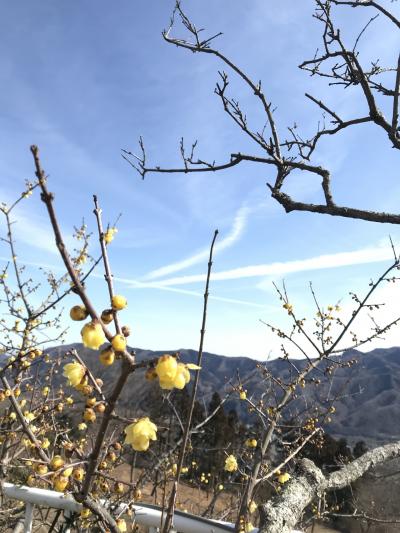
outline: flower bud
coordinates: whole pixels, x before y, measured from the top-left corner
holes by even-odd
[[[80,468],[76,468],[73,470],[72,477],[77,481],[82,481],[84,477],[84,474],[85,472],[83,468],[79,467]]]
[[[70,318],[75,321],[81,321],[86,319],[89,314],[86,308],[82,305],[75,305],[77,306],[73,306],[70,310]]]
[[[110,346],[101,351],[99,357],[100,362],[105,366],[109,366],[113,364],[115,359],[115,354],[113,348]]]
[[[86,406],[89,408],[93,407],[96,403],[96,401],[97,401],[95,397],[91,397],[86,400]]]
[[[129,326],[124,325],[123,327],[122,325],[121,331],[124,337],[129,337],[131,333],[131,330]]]
[[[98,403],[94,408],[96,412],[100,413],[104,413],[104,412],[106,408],[105,404],[103,403]]]
[[[111,309],[105,309],[101,314],[101,319],[104,324],[108,324],[112,322],[114,317],[113,316],[113,310]]]

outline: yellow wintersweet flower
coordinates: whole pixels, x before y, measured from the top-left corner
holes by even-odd
[[[64,492],[67,486],[69,481],[68,477],[62,476],[56,476],[53,480],[53,487],[56,491],[60,492]]]
[[[119,334],[118,334],[113,337],[111,342],[112,344],[113,349],[118,352],[122,352],[125,350],[127,343],[126,339],[123,335]]]
[[[287,302],[288,303],[283,304],[283,308],[287,310],[289,315],[290,314],[293,312],[293,305]]]
[[[84,251],[80,253],[76,260],[76,261],[78,265],[82,265],[82,264],[86,263],[87,259],[87,255]]]
[[[50,468],[53,470],[57,470],[63,466],[64,465],[64,461],[62,457],[59,455],[54,455],[50,462]]]
[[[50,442],[48,438],[44,438],[41,444],[41,447],[44,449],[48,449],[50,445]]]
[[[245,441],[245,445],[250,448],[256,448],[257,446],[257,440],[254,438],[250,439],[248,439]]]
[[[287,473],[283,473],[278,476],[278,482],[282,484],[286,483],[291,478],[290,474],[286,472]]]
[[[127,532],[127,525],[125,520],[120,518],[116,520],[116,524],[118,529],[121,533],[123,533]]]
[[[241,389],[240,388],[239,395],[240,400],[246,400],[247,396],[246,391],[247,390]]]
[[[160,380],[169,380],[173,381],[175,377],[178,368],[178,364],[176,358],[169,355],[162,355],[158,360],[155,370]]]
[[[91,511],[87,508],[83,508],[80,513],[81,518],[87,518],[91,515]]]
[[[63,376],[68,379],[68,385],[75,387],[81,383],[84,377],[86,372],[86,368],[78,362],[72,362],[64,366],[63,371]]]
[[[182,363],[178,363],[175,357],[165,354],[159,358],[155,368],[155,372],[159,379],[160,386],[162,389],[171,390],[174,388],[183,389],[186,384],[190,381],[190,376],[189,369],[193,369],[199,370],[200,366],[191,363],[187,364]]]
[[[156,440],[157,438],[156,434],[157,430],[157,426],[153,423],[152,423],[148,417],[144,417],[126,427],[124,431],[126,435],[125,440],[125,444],[131,444],[134,450],[139,451],[145,451],[148,449],[150,440]]]
[[[120,310],[124,309],[127,305],[127,300],[124,296],[120,295],[114,295],[112,298],[112,308],[115,310]]]
[[[237,470],[238,468],[238,464],[235,456],[233,455],[229,455],[226,459],[224,469],[229,472],[233,472]]]
[[[186,365],[182,363],[178,363],[177,371],[174,379],[173,386],[178,389],[183,389],[188,382],[189,384],[190,378],[190,373]]]
[[[93,409],[91,408],[86,408],[84,411],[83,417],[86,422],[90,422],[93,423],[96,419],[96,415]]]
[[[35,466],[35,470],[38,475],[44,475],[48,472],[48,468],[47,465],[43,464],[38,464]]]
[[[26,411],[23,413],[26,421],[29,422],[33,421],[35,419],[35,415],[32,412]]]
[[[106,244],[109,244],[113,240],[115,235],[118,231],[118,229],[114,227],[110,227],[112,228],[108,228],[104,235],[104,240]]]
[[[89,322],[82,328],[81,333],[83,343],[85,347],[96,350],[104,343],[107,342],[102,328],[100,324],[93,322]]]
[[[78,426],[77,426],[79,431],[85,431],[87,428],[87,423],[86,425],[83,421],[82,423],[78,424]]]
[[[249,504],[249,511],[251,514],[255,512],[257,510],[258,506],[254,500],[251,500]]]
[[[73,472],[73,468],[71,467],[67,467],[69,468],[65,468],[62,472],[62,476],[68,478],[70,477]]]

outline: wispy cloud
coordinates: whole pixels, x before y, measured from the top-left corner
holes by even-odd
[[[201,292],[179,288],[161,285],[156,282],[148,283],[129,278],[113,277],[114,281],[127,285],[129,289],[145,289],[166,291],[191,296],[203,298],[204,294]],[[209,295],[210,299],[233,304],[266,309],[266,305],[254,302],[239,299],[229,298],[219,296]],[[22,259],[21,264],[28,266],[46,269],[54,272],[57,271],[65,271],[65,268],[61,265],[56,265],[38,262],[26,261]],[[97,272],[92,272],[91,278],[94,278],[104,280],[104,275]],[[0,255],[0,262],[8,263],[10,259],[9,257]]]
[[[200,262],[206,261],[209,255],[209,249],[205,248],[191,256],[177,262],[161,267],[150,272],[143,277],[144,280],[150,280],[159,278],[183,270]],[[232,246],[241,236],[245,227],[250,210],[251,209],[247,207],[240,208],[235,217],[230,233],[222,240],[216,243],[214,250],[215,253],[220,252]]]
[[[54,234],[50,222],[45,215],[41,214],[32,200],[25,200],[14,208],[11,214],[11,218],[13,231],[13,237],[16,242],[17,249],[23,246],[27,246],[54,255],[59,254],[55,241]],[[6,205],[10,205],[18,198],[19,194],[23,190],[23,186],[21,182],[21,190],[18,194],[5,188],[0,188],[0,202],[4,202]],[[74,239],[68,235],[65,235],[64,239],[70,251],[74,246]],[[0,219],[0,232],[4,234],[6,230],[5,218]],[[38,194],[36,189],[34,194]]]
[[[388,247],[373,247],[354,251],[322,255],[314,257],[308,259],[257,265],[252,265],[224,271],[212,273],[212,277],[213,281],[219,281],[253,277],[276,276],[280,276],[298,272],[340,267],[361,264],[378,262],[390,260],[393,256],[392,250]],[[157,281],[157,285],[166,287],[168,286],[181,285],[200,282],[204,282],[206,278],[205,274],[194,275],[175,277]]]
[[[156,289],[164,291],[168,291],[185,295],[186,295],[204,298],[204,294],[200,292],[163,285],[156,282],[152,282],[148,283],[126,278],[115,277],[114,280],[121,283],[126,284],[132,289]],[[212,295],[209,295],[209,298],[215,300],[234,304],[247,306],[261,308],[265,309],[266,305],[261,304],[254,302],[243,300]],[[100,277],[98,274],[94,277]]]

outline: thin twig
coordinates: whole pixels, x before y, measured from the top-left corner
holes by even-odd
[[[172,525],[181,471],[184,459],[189,436],[195,402],[200,375],[200,370],[196,370],[195,375],[188,414],[185,423],[185,428],[182,445],[180,447],[175,478],[170,496],[165,522],[163,528],[163,533],[168,533]],[[216,230],[211,244],[209,256],[207,276],[204,297],[203,313],[200,337],[200,341],[197,361],[197,365],[201,367],[203,352],[203,347],[205,335],[205,330],[207,314],[207,307],[209,292],[209,287],[212,265],[214,245],[218,234],[218,230]]]

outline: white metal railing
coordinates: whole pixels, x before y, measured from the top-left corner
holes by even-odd
[[[10,483],[4,482],[2,488],[4,495],[9,498],[25,502],[25,514],[22,533],[32,533],[32,531],[34,505],[64,510],[66,515],[76,512],[80,512],[82,505],[75,501],[71,495],[65,495],[59,492],[31,487],[25,486],[18,486]],[[181,533],[225,533],[234,531],[234,525],[230,523],[226,522],[208,519],[180,511],[175,511],[174,518],[174,531],[178,531]],[[133,508],[136,523],[149,527],[149,533],[156,533],[162,524],[163,512],[161,508],[157,506],[149,504],[135,504]],[[116,513],[122,513],[124,510],[124,506],[120,506]],[[255,528],[251,533],[257,533],[258,529]],[[64,533],[70,533],[67,528]],[[302,533],[299,531],[293,531],[293,533]]]

